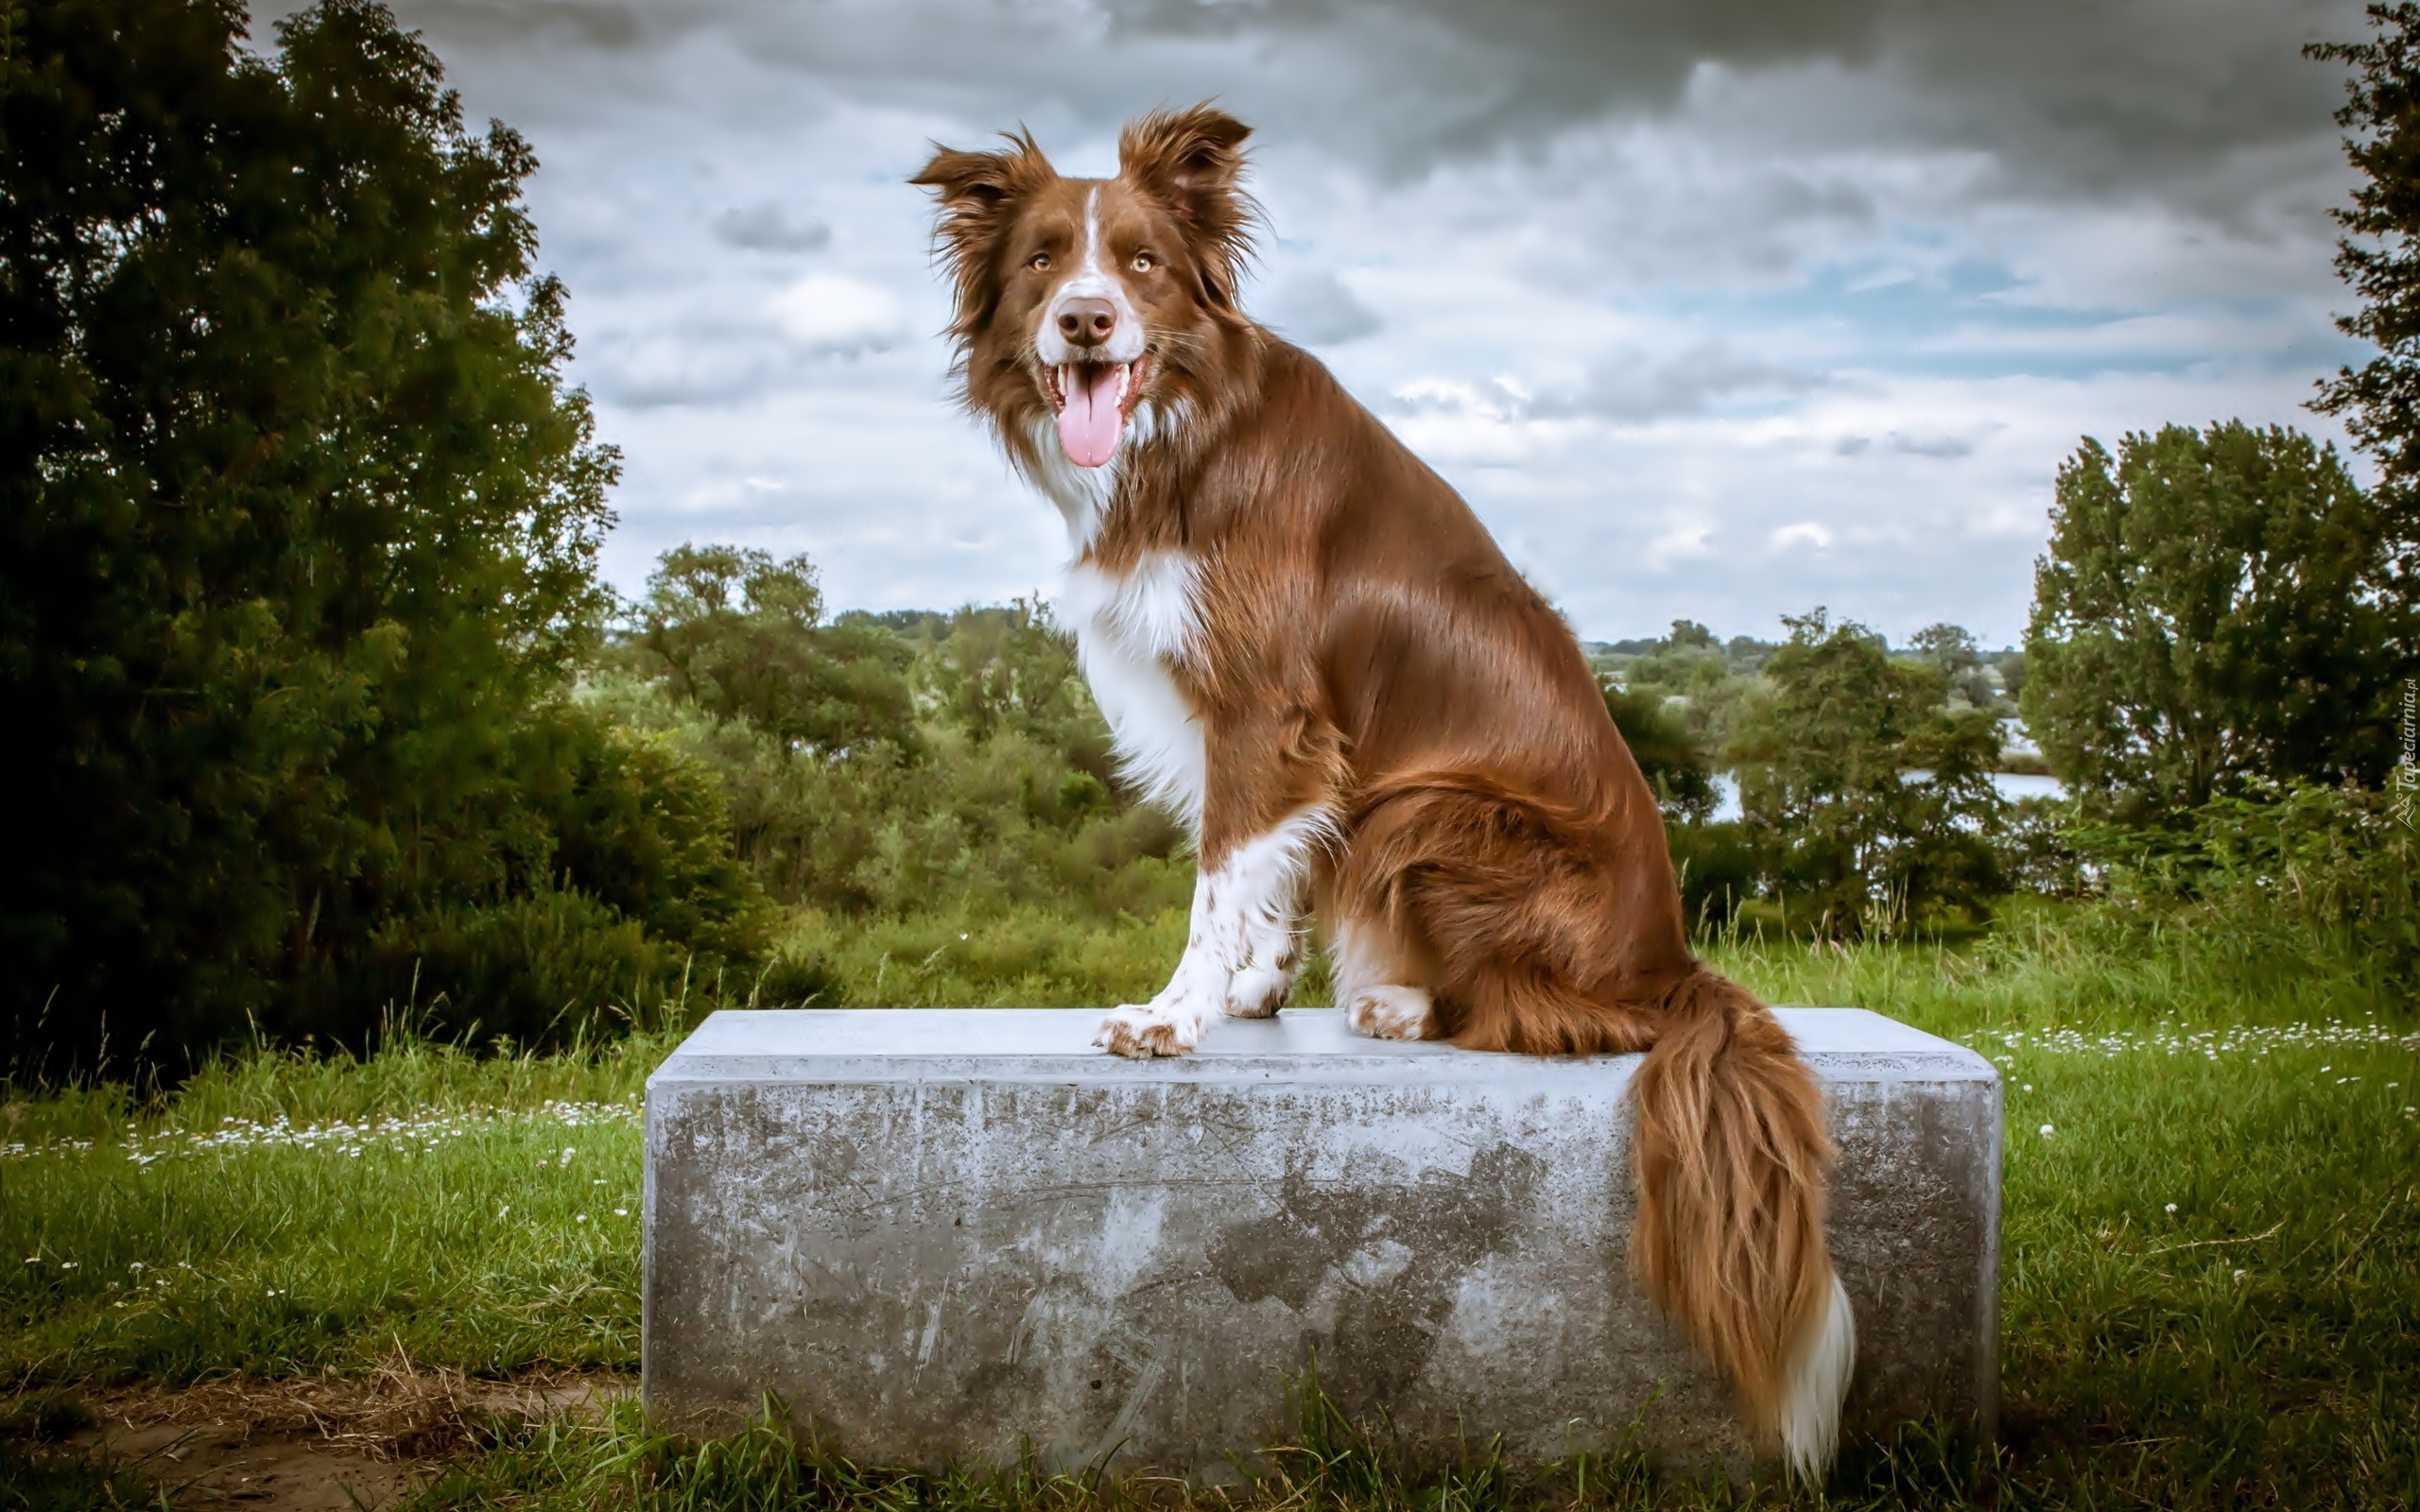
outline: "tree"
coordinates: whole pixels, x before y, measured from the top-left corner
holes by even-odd
[[[2201,432],[2175,426],[2123,438],[2116,459],[2090,438],[2059,472],[2049,547],[2036,566],[2036,593],[2025,648],[2024,718],[2052,765],[2095,816],[2143,824],[2193,808],[2256,776],[2289,782],[2378,783],[2393,760],[2390,698],[2400,664],[2388,598],[2391,569],[2384,517],[2333,454],[2298,432],[2226,422]]]
[[[2365,42],[2315,43],[2306,47],[2306,56],[2352,64],[2346,103],[2337,113],[2349,161],[2363,175],[2349,208],[2333,213],[2348,234],[2340,241],[2335,266],[2363,302],[2361,308],[2336,320],[2341,330],[2379,349],[2377,355],[2322,384],[2317,408],[2344,416],[2356,441],[2377,459],[2383,475],[2387,524],[2401,596],[2409,602],[2411,578],[2420,566],[2420,4],[2369,5],[2373,38]]]
[[[1974,636],[1962,627],[1938,622],[1918,631],[1910,643],[1910,652],[1941,673],[1948,686],[1973,707],[1989,708],[1995,702],[1995,693]]]
[[[1667,707],[1666,696],[1655,692],[1627,691],[1609,680],[1599,684],[1607,710],[1668,819],[1702,823],[1711,816],[1718,799],[1711,765],[1692,736],[1685,719]]]
[[[368,0],[328,0],[279,23],[273,61],[248,53],[235,0],[78,0],[14,9],[0,31],[0,698],[10,713],[10,795],[0,882],[0,1012],[19,1048],[33,1035],[86,1056],[101,1044],[199,1049],[231,1029],[354,1031],[410,985],[412,920],[593,884],[560,854],[591,779],[648,793],[652,766],[602,749],[564,702],[569,674],[601,609],[593,567],[617,457],[595,440],[586,396],[564,387],[564,292],[530,267],[534,233],[518,198],[534,158],[507,128],[471,135],[431,54]],[[705,800],[670,806],[713,824]],[[663,874],[697,880],[693,857]]]
[[[1990,841],[2002,807],[1990,776],[1998,747],[1996,720],[1984,710],[1945,708],[1946,681],[1937,668],[1891,657],[1879,636],[1850,621],[1834,626],[1821,608],[1804,616],[1783,618],[1791,637],[1766,664],[1772,691],[1745,712],[1725,755],[1738,778],[1744,820],[1771,885],[1835,934],[1853,936],[1937,923],[1956,915],[1979,916],[2001,882]]]
[[[803,554],[778,561],[761,550],[685,544],[663,554],[637,611],[632,645],[640,652],[645,675],[667,675],[675,694],[721,720],[741,720],[795,747],[833,759],[881,745],[890,756],[913,752],[915,714],[907,672],[911,653],[896,635],[875,626],[824,625],[821,590],[812,565]]]

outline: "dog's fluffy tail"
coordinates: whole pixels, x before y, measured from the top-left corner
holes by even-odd
[[[1824,1245],[1825,1178],[1832,1158],[1818,1086],[1772,1014],[1742,988],[1702,969],[1673,988],[1664,1027],[1635,1077],[1637,1209],[1632,1263],[1649,1295],[1684,1326],[1692,1341],[1734,1384],[1752,1428],[1778,1442],[1790,1472],[1818,1481],[1831,1462],[1855,1355],[1855,1320]]]

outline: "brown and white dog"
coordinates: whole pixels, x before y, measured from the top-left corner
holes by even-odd
[[[1634,1271],[1736,1388],[1747,1417],[1808,1478],[1829,1464],[1854,1355],[1853,1318],[1824,1246],[1825,1178],[1831,1157],[1818,1088],[1768,1009],[1690,954],[1659,813],[1567,627],[1505,559],[1468,507],[1308,355],[1247,318],[1236,291],[1257,209],[1239,187],[1245,125],[1204,107],[1149,115],[1124,129],[1115,179],[1063,179],[1026,133],[990,153],[941,149],[913,182],[938,191],[937,245],[956,284],[955,335],[966,405],[994,423],[1013,465],[1063,512],[1074,549],[1063,598],[1085,675],[1132,779],[1193,828],[1200,864],[1188,943],[1164,991],[1107,1015],[1096,1041],[1121,1056],[1176,1056],[1194,1049],[1216,1015],[1269,1016],[1288,995],[1309,911],[1331,947],[1338,1005],[1362,1032],[1533,1055],[1648,1051],[1636,1077]]]

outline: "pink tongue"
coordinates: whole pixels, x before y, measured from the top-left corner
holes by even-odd
[[[1118,444],[1124,419],[1117,403],[1119,366],[1111,364],[1080,364],[1066,369],[1066,403],[1057,418],[1063,447],[1070,460],[1080,467],[1096,468],[1107,462]]]

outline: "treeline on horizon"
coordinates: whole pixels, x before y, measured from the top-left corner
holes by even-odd
[[[536,162],[509,128],[470,131],[431,52],[366,0],[327,0],[277,23],[273,56],[245,50],[241,9],[223,0],[86,0],[17,13],[0,43],[0,652],[14,778],[0,895],[0,1014],[17,1079],[182,1067],[234,1039],[358,1045],[386,1026],[527,1047],[730,1005],[830,1002],[838,978],[797,924],[1014,905],[1094,918],[1154,919],[1186,904],[1193,872],[1179,828],[1125,790],[1065,636],[1036,604],[878,615],[827,613],[810,560],[700,542],[664,554],[638,600],[617,601],[595,570],[620,461],[565,376],[565,290],[537,270],[521,188]],[[2406,692],[2414,670],[2420,425],[2406,345],[2420,322],[2401,204],[2375,179],[2349,214],[2345,270],[2368,303],[2347,325],[2386,351],[2326,389],[2382,471],[2372,490],[2305,434],[2230,421],[2084,442],[2062,469],[2025,646],[1987,655],[1957,626],[1932,626],[1904,648],[1811,608],[1767,644],[1681,622],[1663,639],[1594,647],[1608,706],[1667,808],[1676,872],[1701,927],[1840,937],[1946,937],[1982,929],[2012,893],[2093,897],[2135,908],[2235,906],[2413,956]],[[2018,714],[2069,799],[2010,804],[1992,782]],[[2343,50],[2378,100],[2407,53]],[[1716,771],[1737,779],[1742,817],[1714,821]]]

